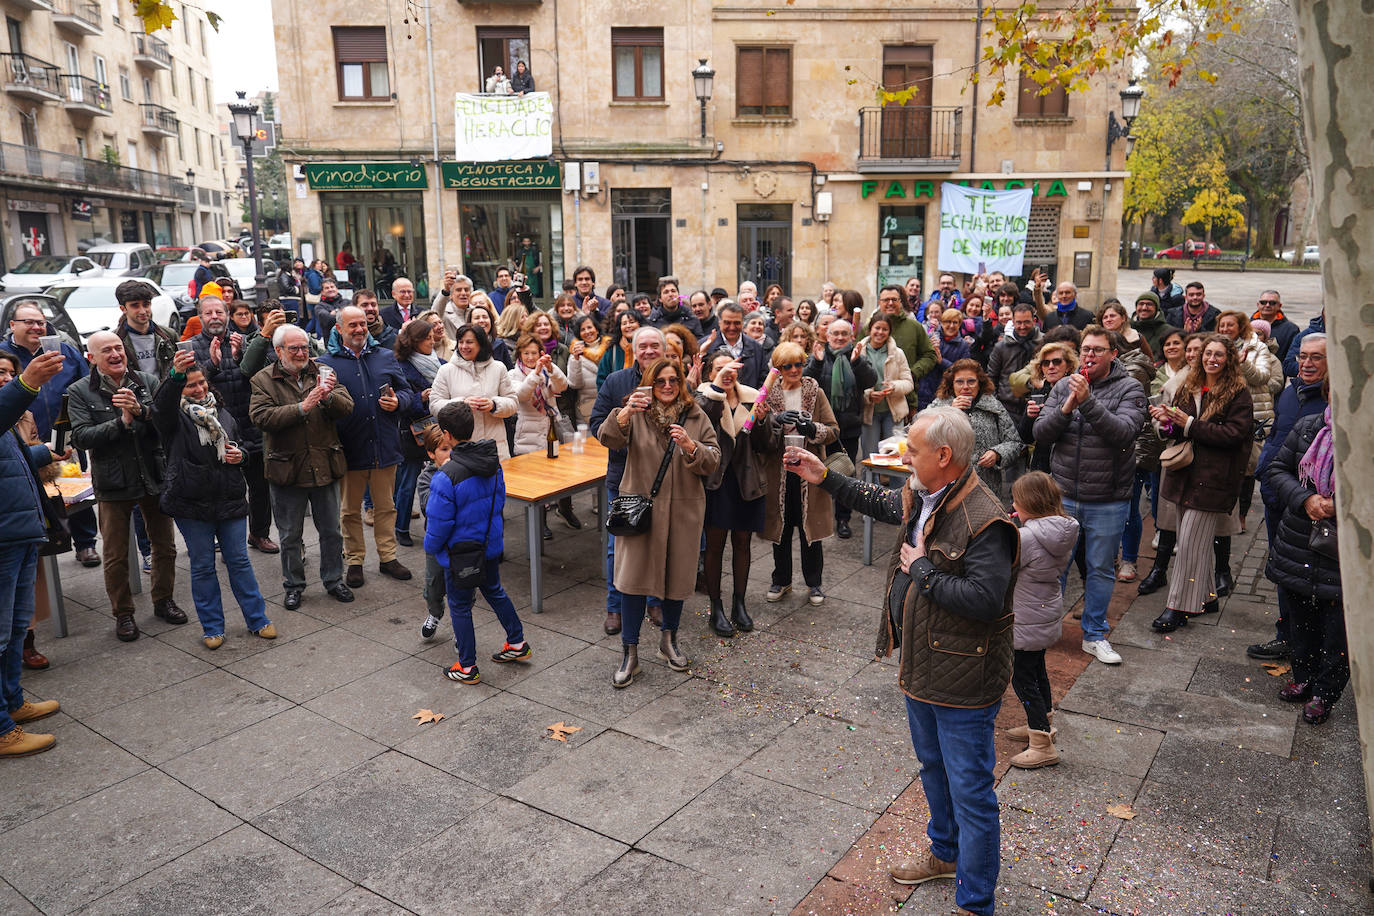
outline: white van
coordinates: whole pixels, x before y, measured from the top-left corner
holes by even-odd
[[[156,263],[157,259],[151,246],[144,243],[111,243],[91,247],[86,254],[103,268],[103,277],[122,277],[139,275],[144,269]]]

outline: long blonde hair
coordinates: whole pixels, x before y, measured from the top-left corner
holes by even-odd
[[[494,329],[497,336],[505,338],[511,338],[519,335],[529,312],[522,302],[517,299],[513,301],[507,301],[498,318]]]

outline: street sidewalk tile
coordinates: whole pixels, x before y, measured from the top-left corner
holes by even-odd
[[[313,916],[407,916],[410,912],[361,887],[353,888],[314,912]]]
[[[632,845],[714,783],[721,775],[712,762],[609,729],[536,771],[505,792],[510,797],[611,838]],[[644,786],[646,791],[626,792],[628,786]]]
[[[765,901],[725,882],[646,853],[631,849],[590,880],[570,890],[549,912],[551,916],[602,916],[609,912],[632,914],[636,916],[680,916],[685,913],[721,913],[742,914],[767,912]]]
[[[1142,778],[1147,775],[1164,735],[1162,731],[1125,724],[1108,719],[1062,710],[1055,714],[1053,725],[1059,731],[1054,743],[1063,761],[1081,763],[1095,768]]]
[[[750,693],[771,695],[795,703],[814,705],[833,694],[842,684],[866,666],[872,658],[835,650],[788,638],[781,638],[765,630],[746,640],[735,640],[720,657],[694,665],[692,673],[717,683]]]
[[[41,911],[37,909],[16,890],[7,883],[0,881],[0,911],[10,916],[39,916]]]
[[[120,643],[115,640],[111,622],[108,646],[105,650],[86,657],[81,664],[65,665],[42,672],[45,676],[33,680],[35,688],[45,695],[59,699],[65,712],[80,719],[214,670],[214,666],[155,639],[144,638],[132,643]]]
[[[610,681],[621,660],[621,651],[600,646],[589,646],[545,669],[518,681],[509,688],[512,692],[531,700],[604,725],[612,725],[686,681],[690,675],[671,671],[666,666],[649,663],[645,657],[657,651],[657,634],[647,627],[640,645],[641,673],[628,688],[615,689]]]
[[[266,612],[279,633],[275,640],[263,640],[249,632],[241,616],[227,618],[225,642],[217,650],[208,650],[203,644],[204,631],[194,618],[186,625],[159,634],[156,639],[217,667],[224,668],[235,662],[284,645],[294,640],[326,628],[329,624],[307,615],[290,612],[269,602]]]
[[[833,916],[838,913],[847,916],[889,916],[902,912],[903,903],[912,890],[889,881],[884,884],[859,884],[839,880],[826,875],[808,896],[791,909],[791,916]],[[942,916],[948,909],[936,911]]]
[[[3,794],[7,801],[0,809],[0,833],[32,821],[64,806],[121,782],[148,769],[148,763],[126,752],[83,724],[70,719],[58,725],[55,717],[34,723],[29,732],[54,734],[58,743],[52,750],[21,761],[6,761],[3,780]]]
[[[484,682],[474,685],[462,685],[447,679],[439,667],[416,658],[406,658],[309,701],[306,708],[382,744],[393,747],[427,730],[441,729],[457,714],[497,694],[495,689]],[[436,723],[422,725],[411,717],[420,709],[431,709],[448,717]]]
[[[90,727],[130,752],[155,765],[162,763],[291,708],[291,702],[222,670],[216,669],[86,718]]]
[[[273,913],[310,913],[347,889],[350,882],[247,825],[242,825],[107,895],[82,911],[91,916],[179,916],[190,912],[223,913],[256,911],[267,902]]]
[[[827,604],[817,607],[807,604],[768,627],[769,634],[844,652],[869,660],[873,659],[876,628],[879,615],[871,608],[834,597],[827,599]]]
[[[897,684],[897,672],[893,667],[870,659],[868,664],[847,680],[821,703],[817,704],[816,711],[833,717],[849,725],[899,732],[908,743],[908,755],[914,763],[915,757],[910,747],[905,695]]]
[[[253,825],[300,853],[357,883],[385,868],[413,849],[423,857],[428,841],[492,800],[495,795],[399,753],[389,752],[365,762],[254,819]]]
[[[329,627],[229,665],[225,670],[297,703],[302,703],[405,658],[405,654],[337,627]]]
[[[915,779],[919,768],[912,752],[909,735],[899,731],[875,728],[868,725],[854,726],[829,717],[812,714],[798,721],[742,765],[742,769],[760,776],[878,813],[883,811]]]
[[[374,560],[371,564],[363,566],[367,584],[351,591],[355,597],[352,602],[342,603],[326,593],[313,572],[307,572],[309,584],[302,594],[302,603],[299,611],[271,610],[269,615],[282,619],[284,615],[303,614],[331,624],[338,624],[376,611],[397,608],[406,616],[416,616],[416,629],[424,619],[424,600],[422,594],[423,566],[408,565],[415,577],[405,582],[392,579],[378,572]],[[272,601],[279,603],[282,599],[278,597]]]
[[[1339,824],[1315,819],[1298,819],[1282,815],[1274,839],[1274,851],[1268,874],[1269,879],[1295,893],[1301,892],[1309,896],[1314,904],[1318,901],[1348,913],[1357,913],[1370,908],[1368,855],[1352,857],[1343,854],[1344,850],[1368,849],[1368,829],[1359,825],[1353,830]]]
[[[365,880],[366,887],[422,916],[430,914],[492,914],[535,913],[547,911],[570,889],[592,878],[627,851],[627,846],[520,803],[500,797],[425,844],[423,855],[409,856]]]
[[[757,891],[780,910],[790,909],[803,899],[875,820],[873,813],[736,770],[723,778],[639,842],[637,847],[688,867]]]
[[[476,615],[475,637],[478,649],[477,660],[483,683],[501,689],[507,689],[549,668],[587,648],[586,641],[541,627],[542,617],[532,619],[527,615],[522,618],[522,631],[534,654],[527,662],[500,663],[490,660],[491,655],[502,650],[506,639],[505,630],[492,613],[483,606],[483,612]],[[447,615],[435,637],[416,657],[446,669],[458,659]]]
[[[198,792],[247,820],[287,801],[359,763],[384,751],[383,747],[308,710],[296,707],[167,762],[162,769]]]
[[[151,769],[0,835],[0,875],[41,910],[48,913],[69,913],[238,826],[241,820],[162,773]]]
[[[1264,877],[1273,851],[1273,840],[1279,815],[1235,801],[1212,798],[1191,788],[1173,787],[1150,780],[1143,786],[1134,806],[1141,827],[1165,825],[1174,833],[1171,841],[1186,847],[1190,855],[1213,864]]]
[[[425,603],[421,600],[417,602],[405,602],[384,606],[339,622],[338,627],[410,655],[415,655],[433,647],[436,641],[443,641],[452,646],[452,631],[446,615],[433,639],[425,640],[420,631],[427,615]],[[482,616],[480,610],[476,615],[479,620]]]
[[[1263,709],[1271,719],[1289,720],[1296,727],[1302,704],[1286,703],[1278,697],[1278,690],[1291,682],[1288,674],[1278,677],[1271,676],[1260,662],[1241,655],[1227,659],[1202,657],[1187,688],[1189,692],[1227,698]]]
[[[792,708],[779,709],[772,698],[751,695],[697,678],[691,679],[616,723],[616,730],[714,762],[723,770],[734,766],[774,740],[779,733],[795,720]]]
[[[879,816],[872,826],[829,871],[829,878],[859,888],[866,888],[880,892],[894,903],[903,902],[910,894],[912,888],[897,883],[891,879],[889,869],[922,855],[929,846],[925,818],[917,820],[897,815],[890,811]]]
[[[589,741],[602,731],[603,727],[564,711],[554,709],[509,692],[503,692],[433,726],[426,726],[418,735],[397,745],[397,750],[493,792],[504,792],[527,776]],[[547,726],[560,722],[582,729],[569,735],[566,742],[551,740]],[[464,690],[469,687],[455,684],[453,689]]]

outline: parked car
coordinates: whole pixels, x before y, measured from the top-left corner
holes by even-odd
[[[103,270],[93,259],[79,255],[41,255],[24,261],[9,272],[0,277],[0,290],[12,292],[39,292],[56,283],[75,279],[79,277],[100,277]]]
[[[121,276],[134,276],[155,262],[155,257],[152,247],[144,243],[115,243],[92,247],[86,254],[103,268],[102,276],[112,277]]]
[[[154,250],[154,263],[184,260],[188,260],[190,254],[191,248],[187,247],[177,247],[163,246]]]
[[[35,305],[41,310],[49,325],[46,333],[61,335],[64,340],[80,352],[84,352],[83,342],[75,324],[58,300],[52,296],[44,293],[17,293],[15,294],[0,294],[0,324],[7,329],[16,309],[22,305]]]
[[[1290,249],[1282,252],[1281,259],[1294,263],[1315,262],[1320,260],[1319,249],[1319,245],[1315,244],[1305,245],[1303,250],[1301,260],[1294,259],[1295,249]]]
[[[1220,256],[1221,250],[1216,243],[1207,243],[1204,253],[1202,243],[1196,243],[1192,252],[1185,252],[1183,245],[1175,245],[1157,252],[1156,258],[1190,260],[1196,257],[1204,257],[1208,258]]]
[[[213,259],[220,259],[238,257],[241,253],[236,243],[223,239],[219,240],[208,240],[198,243],[195,247],[205,251]]]
[[[288,249],[292,248],[291,232],[278,233],[271,236],[268,243],[269,247],[274,248],[284,248]]]
[[[230,275],[237,283],[244,299],[255,301],[256,263],[255,258],[247,257],[245,258],[228,258],[218,261],[215,265],[225,267]],[[279,266],[272,260],[264,258],[263,265],[265,281],[269,283],[269,296],[276,285],[272,282],[279,270]]]
[[[190,294],[190,283],[199,265],[194,262],[181,260],[164,262],[153,265],[142,272],[141,276],[167,292],[175,300],[179,314],[187,318],[196,311],[195,304]],[[225,278],[230,276],[229,272],[222,262],[212,261],[208,267],[215,278]]]
[[[102,245],[112,244],[112,240],[102,236],[100,237],[87,237],[79,239],[77,243],[77,249],[78,253],[85,254],[90,248]]]
[[[83,341],[96,331],[112,329],[117,325],[122,315],[114,296],[114,290],[125,278],[98,278],[70,280],[50,287],[48,293],[66,310]],[[175,298],[163,288],[154,284],[158,292],[152,303],[153,321],[178,333],[183,323]]]

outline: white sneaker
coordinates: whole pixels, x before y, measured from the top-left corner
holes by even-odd
[[[1082,644],[1082,650],[1096,658],[1104,664],[1116,665],[1122,663],[1122,657],[1117,653],[1106,638],[1092,641],[1084,640]]]
[[[1122,562],[1118,568],[1117,575],[1117,580],[1123,582],[1130,582],[1136,580],[1138,573],[1136,564],[1129,562]]]
[[[1158,531],[1156,531],[1152,539],[1152,547],[1157,550],[1159,546],[1160,535]]]

